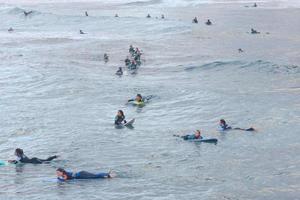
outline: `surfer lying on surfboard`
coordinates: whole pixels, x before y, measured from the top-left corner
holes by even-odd
[[[18,148],[17,148],[14,153],[17,158],[15,159],[17,160],[10,160],[7,162],[15,164],[20,163],[26,163],[37,164],[41,164],[43,163],[52,161],[52,160],[57,158],[57,156],[52,156],[46,159],[42,159],[34,157],[32,158],[28,158],[24,153],[22,149]]]
[[[201,134],[200,130],[196,130],[194,134],[189,134],[182,136],[178,135],[174,135],[172,136],[183,138],[185,140],[189,140],[200,139],[204,138],[201,136]]]
[[[56,171],[57,179],[61,181],[65,181],[75,179],[99,179],[112,178],[111,171],[110,171],[107,173],[91,173],[86,171],[82,171],[76,172],[77,173],[67,171],[62,168],[58,168]]]
[[[232,130],[236,130],[251,131],[255,131],[255,129],[251,127],[247,129],[239,128],[233,128],[227,124],[225,120],[224,119],[220,119],[219,126],[220,131]]]

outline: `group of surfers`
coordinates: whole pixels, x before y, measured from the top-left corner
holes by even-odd
[[[74,172],[68,171],[62,168],[58,168],[56,171],[57,179],[60,181],[64,181],[76,179],[98,179],[111,178],[115,176],[111,170],[108,172],[93,173],[85,171]],[[59,157],[56,155],[51,156],[45,159],[35,157],[31,158],[27,157],[24,152],[23,149],[17,148],[14,153],[17,159],[13,160],[9,160],[8,162],[14,164],[23,164],[27,163],[34,164],[40,164],[47,163]],[[256,131],[252,127],[247,129],[239,128],[234,128],[228,125],[224,119],[220,119],[219,124],[219,130],[222,131],[234,130],[251,131]],[[172,135],[181,138],[184,140],[199,140],[203,139],[202,135],[200,130],[196,130],[193,134],[179,135]],[[120,125],[126,123],[124,112],[121,110],[119,110],[115,118],[114,125]],[[141,103],[147,101],[147,97],[143,98],[141,94],[137,94],[134,99],[129,99],[128,102],[137,102]]]
[[[134,46],[130,45],[129,50],[128,49],[130,56],[127,56],[125,60],[124,59],[125,65],[129,70],[133,70],[134,71],[142,64],[141,59],[142,54],[141,50],[137,47],[132,47]],[[123,75],[123,71],[122,67],[119,67],[116,73],[116,75],[120,76]]]

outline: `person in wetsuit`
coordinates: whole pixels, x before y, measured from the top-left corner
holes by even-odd
[[[135,51],[133,46],[131,44],[129,48],[129,52],[132,56],[133,55]]]
[[[135,101],[140,103],[145,101],[144,100],[141,94],[137,94],[135,98],[136,99],[129,99],[128,102],[130,102]]]
[[[203,139],[203,136],[202,138],[200,130],[195,130],[197,131],[193,134],[190,134],[182,136],[178,135],[174,135],[172,136],[179,137],[180,137],[184,139],[185,140],[192,140],[199,139]]]
[[[198,20],[196,16],[193,20],[193,23],[198,23]]]
[[[125,65],[128,66],[132,63],[131,62],[128,56],[127,56],[125,60]]]
[[[79,30],[79,33],[82,34],[87,34],[81,30]]]
[[[106,64],[109,60],[109,57],[107,53],[106,54],[105,52],[103,57]]]
[[[122,125],[124,121],[124,123],[127,123],[125,119],[125,116],[123,111],[121,110],[119,110],[115,118],[115,125]]]
[[[85,16],[89,16],[87,11],[85,11]]]
[[[212,25],[212,22],[208,19],[206,23],[206,25]]]
[[[43,163],[52,161],[52,160],[57,158],[57,156],[55,155],[50,157],[46,159],[42,159],[34,157],[32,158],[28,158],[24,153],[22,149],[18,148],[17,148],[14,153],[17,158],[15,159],[17,160],[9,160],[10,163],[15,163],[13,164],[22,163],[26,163],[37,164],[41,164]]]
[[[30,12],[23,11],[24,15],[27,16],[33,13],[33,11],[28,11]]]
[[[221,119],[219,123],[219,130],[221,131],[232,130],[230,129],[236,130],[251,131],[255,131],[255,129],[251,127],[247,129],[239,128],[233,128],[230,126],[228,126],[228,125],[224,119]]]
[[[119,76],[123,75],[123,72],[122,67],[119,67],[118,72],[117,70],[116,75],[120,75]]]
[[[112,178],[111,173],[112,172],[104,173],[98,173],[96,174],[85,171],[80,171],[76,173],[71,172],[67,171],[62,168],[58,168],[56,171],[57,179],[61,181],[65,181],[75,179],[99,179]]]
[[[149,13],[146,18],[151,18],[151,15]]]
[[[252,28],[251,29],[251,34],[258,34],[261,33],[256,30]]]

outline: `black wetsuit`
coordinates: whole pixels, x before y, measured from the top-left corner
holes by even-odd
[[[21,156],[23,157],[18,157],[18,159],[14,162],[19,163],[17,162],[24,163],[38,164],[42,164],[42,163],[51,161],[56,158],[58,157],[56,156],[52,156],[46,159],[40,159],[35,157],[31,158],[29,158],[25,155]]]
[[[123,121],[126,123],[125,116],[118,116],[118,114],[115,118],[115,125],[121,125]]]

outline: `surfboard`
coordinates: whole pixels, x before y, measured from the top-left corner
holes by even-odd
[[[132,126],[135,121],[135,119],[132,119],[130,120],[126,123],[123,125],[127,127],[128,126]]]
[[[199,142],[212,143],[216,143],[219,141],[215,138],[211,138],[207,139],[200,139],[188,140],[186,141],[195,142]]]

